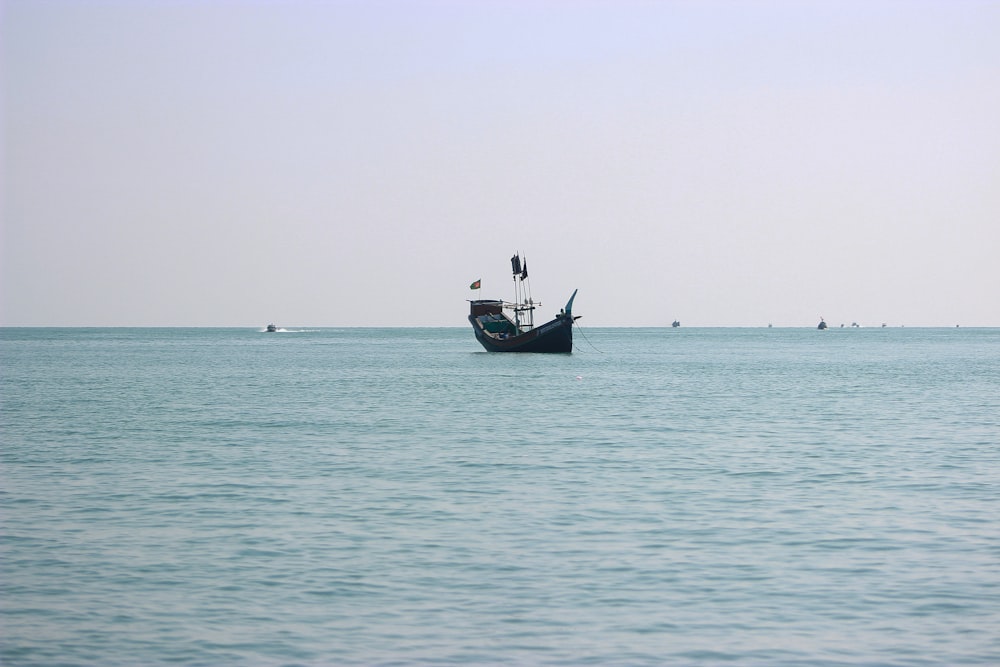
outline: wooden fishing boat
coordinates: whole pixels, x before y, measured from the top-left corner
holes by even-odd
[[[573,322],[580,317],[572,315],[572,307],[577,291],[573,292],[564,309],[551,320],[539,326],[534,326],[534,310],[542,305],[533,301],[530,295],[530,286],[525,282],[528,277],[526,260],[523,264],[517,254],[511,258],[516,296],[514,303],[498,300],[471,300],[469,319],[477,340],[489,352],[572,353]],[[478,290],[480,284],[478,280],[471,287]]]

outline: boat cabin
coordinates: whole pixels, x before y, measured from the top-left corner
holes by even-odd
[[[471,301],[470,315],[479,322],[484,332],[501,339],[517,336],[520,332],[516,324],[503,311],[503,302],[498,300]]]
[[[499,300],[474,300],[470,302],[471,306],[471,310],[470,314],[474,317],[491,314],[502,314],[503,305],[503,301]]]

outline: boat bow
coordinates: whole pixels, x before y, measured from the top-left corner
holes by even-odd
[[[564,312],[567,317],[572,317],[572,305],[578,290],[576,288],[573,293],[569,299],[565,307]]]

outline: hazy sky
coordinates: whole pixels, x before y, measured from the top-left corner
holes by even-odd
[[[719,1],[423,0],[373,1],[5,0],[2,5],[2,254],[0,270],[0,325],[283,326],[465,326],[470,282],[481,277],[483,298],[512,298],[509,257],[517,250],[528,259],[534,296],[551,316],[578,287],[575,310],[584,326],[667,325],[814,326],[821,315],[831,323],[1000,327],[1000,0]]]

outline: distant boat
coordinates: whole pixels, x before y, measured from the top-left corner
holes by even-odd
[[[817,327],[819,330],[823,330],[827,329],[827,324],[826,324],[824,319],[822,317],[821,320]]]
[[[674,320],[676,321],[673,321],[671,326],[674,328],[679,328],[681,325],[679,321],[678,320]]]
[[[572,307],[577,291],[573,292],[564,309],[552,320],[536,327],[533,322],[534,310],[543,304],[534,302],[530,295],[530,288],[525,283],[528,276],[526,262],[522,265],[521,258],[516,253],[511,259],[515,290],[515,302],[507,302],[500,300],[470,300],[469,320],[477,340],[489,352],[572,353],[572,329],[574,321],[580,317],[572,315]],[[481,282],[477,280],[471,287],[478,289]]]
[[[273,324],[268,324],[266,328],[266,332],[274,332],[278,331],[276,325],[272,323]]]

